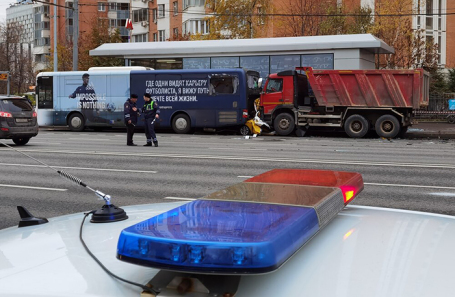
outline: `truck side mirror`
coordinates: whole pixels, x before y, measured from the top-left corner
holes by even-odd
[[[258,83],[258,88],[262,88],[263,79],[261,78],[259,78]]]

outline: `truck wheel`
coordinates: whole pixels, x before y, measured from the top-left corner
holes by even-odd
[[[281,113],[275,118],[274,123],[274,128],[278,135],[285,136],[289,135],[290,134],[294,131],[295,126],[294,119],[290,114],[286,113]]]
[[[179,114],[175,116],[172,123],[172,127],[175,133],[182,134],[188,134],[191,128],[190,118],[185,114]]]
[[[367,120],[362,116],[357,114],[353,115],[351,115],[346,121],[344,125],[345,132],[351,137],[354,138],[361,138],[365,136],[369,130],[369,124]]]
[[[13,138],[13,142],[17,145],[24,145],[28,143],[30,139],[31,138]]]
[[[397,136],[400,131],[400,124],[397,118],[391,115],[384,115],[380,117],[379,117],[375,124],[375,130],[379,137],[389,138],[393,138]]]
[[[85,126],[85,122],[84,117],[80,114],[76,113],[72,115],[71,115],[68,121],[68,125],[71,131],[80,132],[84,130]]]
[[[251,134],[251,132],[248,126],[245,125],[241,127],[239,132],[241,132],[239,133],[243,136],[246,136]]]

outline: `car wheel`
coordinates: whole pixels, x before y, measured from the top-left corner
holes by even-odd
[[[344,127],[345,131],[348,135],[349,136],[353,138],[361,138],[363,137],[368,133],[369,129],[369,124],[367,120],[363,116],[356,114],[355,115],[351,115],[345,122]]]
[[[24,145],[28,143],[30,139],[31,138],[13,138],[13,142],[17,145]]]
[[[278,135],[285,136],[286,136],[290,134],[294,131],[295,128],[294,117],[287,113],[281,113],[275,118],[274,123],[274,128]]]
[[[399,134],[400,130],[400,124],[397,118],[391,115],[384,115],[380,117],[379,117],[375,124],[375,130],[379,137],[389,138],[393,138],[397,136]]]
[[[175,116],[172,123],[172,127],[175,133],[181,134],[185,134],[190,132],[191,126],[190,118],[185,114],[179,114]]]
[[[84,118],[81,114],[75,113],[69,117],[68,124],[69,127],[71,131],[80,132],[84,130],[85,126],[85,122]]]
[[[241,127],[239,132],[241,132],[239,133],[243,136],[246,136],[251,134],[251,132],[248,126],[245,125]]]

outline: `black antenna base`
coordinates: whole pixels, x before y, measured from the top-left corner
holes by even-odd
[[[128,217],[126,213],[123,209],[116,206],[112,204],[109,205],[105,204],[99,209],[94,212],[90,221],[92,223],[107,223],[125,220],[129,218]]]
[[[48,219],[39,217],[34,217],[25,207],[21,206],[17,206],[21,219],[19,223],[18,227],[24,227],[31,226],[48,223]]]

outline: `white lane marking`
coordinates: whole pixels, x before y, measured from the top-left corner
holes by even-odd
[[[52,145],[59,145],[62,143],[48,142],[44,142],[46,141],[41,142],[33,141],[32,139],[32,143],[29,144],[40,144],[42,143]]]
[[[232,150],[235,148],[233,147],[226,147],[218,148],[214,147],[210,147],[207,149],[214,150]],[[266,151],[269,149],[260,149],[248,148],[243,149],[246,151]]]
[[[434,168],[455,169],[455,164],[436,164],[414,163],[404,163],[382,162],[351,161],[326,160],[312,159],[299,159],[277,158],[253,157],[228,156],[198,155],[168,154],[158,154],[138,152],[139,153],[127,152],[104,152],[82,151],[51,150],[50,150],[23,149],[22,152],[38,152],[49,153],[72,154],[95,155],[124,156],[130,156],[174,158],[201,159],[232,160],[247,161],[251,161],[255,162],[260,161],[283,163],[315,163],[320,164],[353,165],[376,166],[403,167],[428,168]],[[11,150],[7,148],[4,148],[0,150]]]
[[[68,138],[68,140],[75,140],[90,141],[110,141],[110,139],[106,139],[92,138]]]
[[[455,193],[450,193],[443,192],[439,193],[430,193],[428,194],[436,196],[451,197],[455,197]]]
[[[178,200],[191,201],[197,200],[196,198],[192,198],[178,197],[164,197],[164,199],[174,200]]]
[[[67,191],[67,189],[52,188],[38,187],[29,186],[13,185],[0,184],[0,187],[4,187],[19,188],[29,189],[40,190],[58,191]]]
[[[74,167],[54,166],[50,166],[51,168],[58,169],[70,169],[81,170],[102,171],[122,172],[141,173],[157,173],[157,171],[151,171],[131,170],[115,169],[95,168]],[[28,167],[38,167],[42,168],[47,166],[41,165],[40,165],[18,164],[0,163],[0,166],[7,166]]]
[[[416,185],[395,184],[390,184],[370,183],[364,183],[364,185],[379,186],[401,187],[421,188],[441,189],[446,189],[455,190],[455,187],[434,186]],[[236,176],[239,178],[252,178],[255,176]],[[434,194],[437,195],[438,193],[436,193]],[[440,194],[442,194],[443,193],[439,193]],[[455,194],[453,194],[454,195],[455,197]]]
[[[446,189],[455,190],[455,187],[434,186],[418,185],[414,185],[396,184],[388,184],[370,183],[364,183],[364,185],[383,186],[400,187],[404,187],[421,188],[440,189]]]

